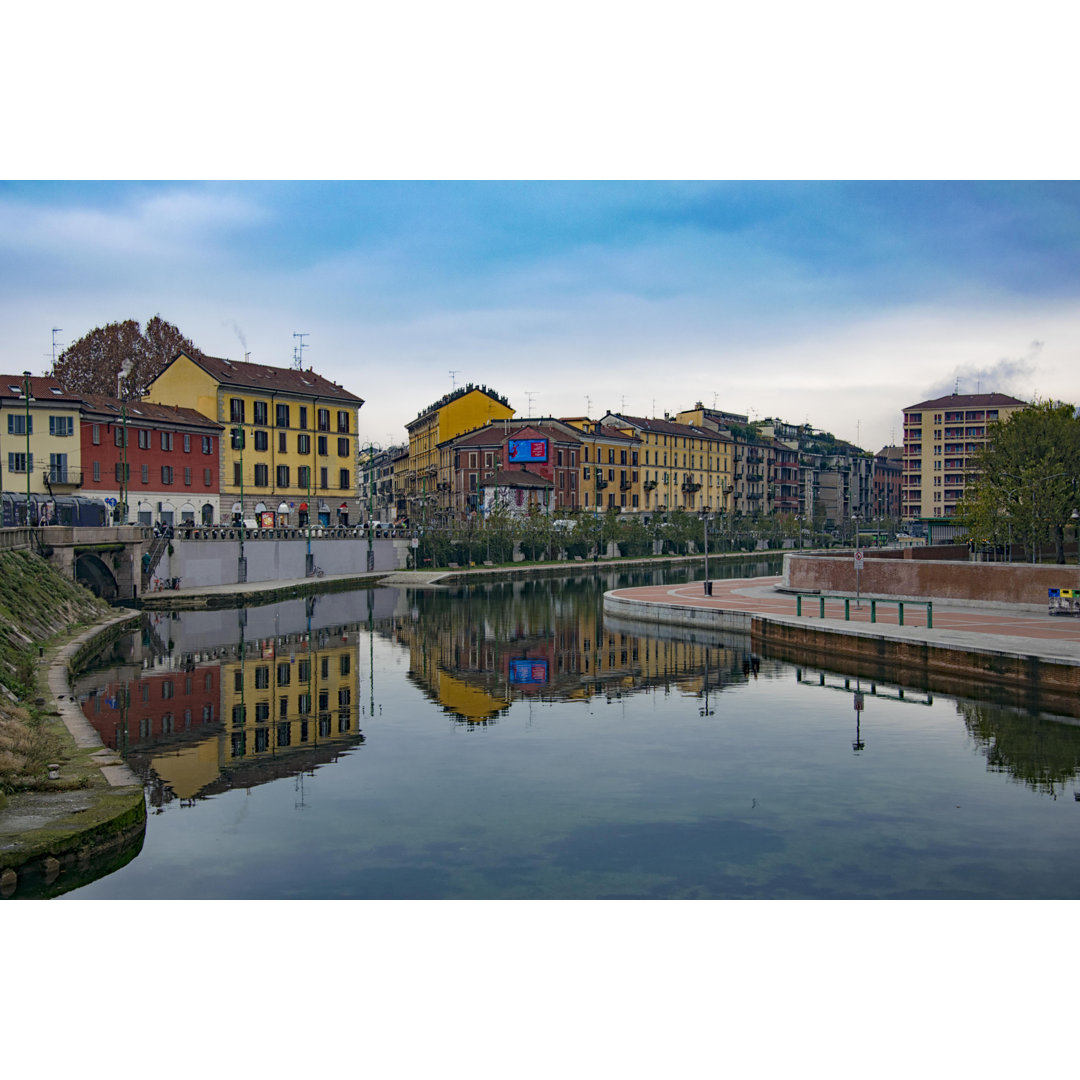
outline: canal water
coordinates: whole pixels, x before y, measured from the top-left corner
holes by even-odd
[[[758,655],[745,635],[649,629],[602,616],[604,589],[685,579],[695,571],[669,569],[406,590],[380,587],[234,611],[145,614],[140,632],[111,643],[73,687],[87,718],[145,780],[149,814],[143,849],[126,865],[66,894],[76,898],[1071,898],[1080,894],[1080,867],[1072,857],[1080,824],[1080,726],[1074,717],[1048,713],[1030,693],[1021,704],[977,686],[941,691],[874,671],[837,671],[799,658]],[[777,572],[776,562],[725,565],[730,577]]]

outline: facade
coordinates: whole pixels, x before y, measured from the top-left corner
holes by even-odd
[[[173,408],[140,401],[126,402],[102,395],[83,395],[80,426],[81,459],[83,463],[82,493],[104,500],[113,511],[113,519],[119,523],[220,524],[220,450],[222,426],[190,408]]]
[[[629,427],[625,429],[586,417],[563,418],[563,423],[576,430],[581,443],[580,466],[581,509],[587,512],[600,512],[615,508],[625,512],[638,511],[642,505],[642,483],[640,466],[641,440]]]
[[[192,409],[226,427],[220,478],[222,509],[231,521],[247,520],[263,525],[349,524],[357,508],[357,414],[364,400],[309,369],[281,368],[209,357],[197,362],[181,352],[150,385],[145,401]]]
[[[398,461],[407,460],[407,450],[400,446],[392,446],[384,450],[362,449],[360,458],[358,480],[360,512],[360,520],[364,522],[371,520],[383,523],[394,523],[398,517],[395,493],[395,474]]]
[[[490,388],[468,384],[445,396],[424,410],[411,422],[405,425],[409,435],[409,462],[402,489],[409,518],[418,520],[426,514],[448,516],[451,509],[450,476],[440,469],[440,445],[455,437],[499,420],[513,418],[514,412],[507,400]]]
[[[484,488],[503,467],[510,471],[525,473],[530,482],[537,477],[550,483],[551,509],[558,513],[572,512],[579,507],[579,461],[583,449],[576,429],[551,418],[500,421],[451,440],[440,446],[440,475],[448,476],[451,514],[456,517],[466,516],[483,507],[485,498]],[[509,501],[516,504],[518,495],[510,494]],[[493,497],[489,489],[485,497],[490,501]]]
[[[681,509],[691,511],[728,509],[732,469],[731,440],[724,433],[684,419],[685,414],[680,414],[680,420],[646,418],[612,413],[604,417],[604,423],[635,435],[640,442],[641,482],[641,511],[660,512]]]
[[[921,402],[904,409],[903,448],[903,467],[901,513],[904,520],[952,518],[963,496],[977,453],[992,439],[992,427],[1028,403],[1000,393],[965,395],[955,394]]]
[[[50,377],[0,375],[0,465],[3,491],[35,495],[69,495],[78,491],[82,482],[82,465],[80,439],[80,418],[81,396],[64,390]]]
[[[522,518],[534,513],[552,514],[554,510],[553,486],[552,481],[531,471],[518,468],[499,469],[480,482],[478,495],[481,512],[486,516],[498,509],[508,512],[512,516]]]
[[[903,449],[899,446],[885,446],[875,455],[872,485],[872,498],[871,513],[876,521],[899,520],[901,510],[901,501],[903,462]]]

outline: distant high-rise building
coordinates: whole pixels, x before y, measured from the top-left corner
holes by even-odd
[[[903,448],[903,479],[901,513],[905,520],[953,517],[962,496],[976,455],[992,438],[993,427],[1019,409],[1025,408],[1028,403],[1001,393],[965,395],[955,393],[945,397],[924,401],[904,409]]]

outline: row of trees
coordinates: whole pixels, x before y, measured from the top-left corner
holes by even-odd
[[[704,552],[705,524],[701,516],[681,509],[653,517],[646,525],[635,515],[623,515],[613,508],[602,515],[578,512],[574,517],[556,520],[540,511],[519,519],[500,507],[485,517],[442,524],[429,524],[420,530],[418,558],[420,566],[466,565],[479,562],[510,563],[516,546],[530,562],[561,557],[586,559],[607,554],[613,543],[622,557],[641,557],[655,553],[675,555]],[[739,515],[714,514],[708,521],[709,553],[721,553],[798,546],[826,546],[828,538],[803,529],[804,524],[792,515],[766,515],[757,520]]]
[[[1043,400],[1012,414],[995,430],[993,442],[981,451],[975,462],[975,474],[956,513],[959,521],[969,530],[969,538],[976,544],[1003,548],[1022,544],[1034,562],[1043,546],[1054,545],[1056,563],[1064,563],[1066,533],[1080,522],[1080,418],[1074,405]]]

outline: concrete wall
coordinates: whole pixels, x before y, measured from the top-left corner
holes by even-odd
[[[1080,566],[1025,565],[960,561],[867,559],[860,574],[859,588],[864,595],[919,599],[996,602],[1046,608],[1049,588],[1080,588]],[[783,564],[783,583],[786,588],[802,592],[853,593],[857,590],[853,556],[831,557],[785,553]]]
[[[164,553],[154,572],[154,577],[162,579],[179,578],[183,588],[237,583],[238,577],[239,540],[177,539],[172,540],[173,554]],[[302,580],[306,575],[307,539],[245,539],[243,546],[248,582],[264,582]],[[312,538],[311,547],[315,565],[327,575],[363,573],[367,571],[368,540],[360,538]],[[372,544],[375,559],[374,570],[384,572],[402,568],[408,541],[376,539]]]

